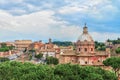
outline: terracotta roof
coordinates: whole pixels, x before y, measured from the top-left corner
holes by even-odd
[[[63,54],[60,55],[76,55],[75,51],[71,50],[67,50],[69,51],[64,51]]]
[[[42,49],[39,51],[44,52],[55,52],[55,49]]]

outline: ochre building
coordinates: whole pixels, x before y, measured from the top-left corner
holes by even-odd
[[[29,45],[33,43],[32,42],[31,40],[15,40],[15,48],[20,51],[25,51],[23,50],[28,49]]]

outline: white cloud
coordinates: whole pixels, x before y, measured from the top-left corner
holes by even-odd
[[[120,38],[120,34],[118,33],[103,32],[99,33],[101,32],[92,32],[90,33],[95,41],[99,41],[104,42],[108,39],[112,39],[113,40],[118,38],[119,36]]]
[[[6,12],[2,11],[0,13],[0,27],[1,31],[3,29],[12,31],[17,33],[18,31],[18,33],[29,34],[36,35],[41,38],[44,39],[42,38],[47,38],[51,37],[55,39],[66,40],[71,39],[78,34],[81,28],[76,26],[69,26],[67,22],[60,20],[59,20],[55,17],[54,16],[55,13],[52,11],[47,11],[43,10],[43,11],[36,12],[31,14],[19,16],[13,16]]]
[[[86,0],[84,1],[80,0],[82,1],[75,0],[69,1],[71,0],[67,0],[65,1],[69,2],[69,4],[65,6],[64,6],[61,8],[60,8],[58,12],[59,12],[59,13],[64,15],[65,14],[70,14],[79,13],[79,14],[84,16],[88,15],[88,16],[93,18],[97,20],[98,19],[99,20],[103,20],[104,18],[104,20],[108,19],[106,20],[112,19],[115,15],[115,13],[116,15],[118,11],[119,13],[119,9],[111,3],[113,2],[109,0]]]
[[[7,29],[15,28],[14,27],[15,23],[14,25],[15,20],[14,22],[14,17],[6,12],[1,10],[0,11],[0,28]]]
[[[6,0],[8,1],[4,0],[0,0],[0,4],[4,4],[13,3],[22,3],[24,1],[22,0],[16,0],[18,1],[14,0]]]
[[[62,14],[71,14],[81,11],[83,11],[83,8],[75,7],[77,6],[64,6],[66,7],[62,7],[58,12]]]
[[[71,40],[76,41],[78,37],[82,32],[82,27],[77,26],[73,25],[69,25],[68,22],[64,21],[59,19],[54,16],[55,14],[55,12],[50,10],[42,10],[38,12],[33,13],[20,16],[13,16],[10,14],[4,11],[0,10],[0,30],[6,30],[1,33],[1,34],[5,34],[8,36],[11,36],[12,33],[16,40],[16,37],[19,36],[15,34],[20,33],[33,37],[34,35],[40,38],[41,39],[46,39],[44,38],[48,39],[50,37],[54,39],[61,40]],[[103,41],[104,41],[109,38],[110,39],[115,39],[120,36],[120,34],[114,33],[110,33],[102,32],[104,33],[94,32],[90,32],[93,37],[94,40]],[[2,39],[4,35],[0,35],[0,39]],[[22,35],[18,37],[20,37],[20,38],[24,39],[23,35]],[[10,31],[10,33],[6,34],[6,32],[6,31]]]
[[[26,6],[27,7],[29,11],[37,11],[41,9],[41,6],[36,6],[31,4],[25,3],[24,2],[24,6]]]

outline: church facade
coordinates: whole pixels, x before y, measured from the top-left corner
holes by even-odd
[[[68,50],[64,51],[61,55],[60,53],[60,63],[64,63],[62,64],[67,63],[77,64],[84,65],[89,65],[100,66],[104,65],[102,63],[106,58],[110,57],[110,53],[109,49],[105,49],[107,50],[103,52],[99,52],[95,51],[95,46],[94,41],[90,34],[88,33],[88,29],[86,25],[83,27],[83,32],[79,37],[75,44],[75,50]]]

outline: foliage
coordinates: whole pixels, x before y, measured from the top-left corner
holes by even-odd
[[[6,43],[1,43],[1,48],[5,48],[6,47]]]
[[[52,68],[44,65],[36,65],[29,63],[25,63],[23,64],[19,62],[8,62],[0,64],[0,80],[42,80],[40,79],[47,80],[53,80],[52,78],[53,76],[52,77],[53,73],[53,70],[51,69]]]
[[[26,47],[23,51],[24,53],[27,52],[27,48]]]
[[[69,41],[54,41],[53,44],[55,44],[59,46],[73,46],[73,43]]]
[[[0,48],[0,52],[5,52],[9,51],[9,48],[5,47],[7,48]]]
[[[63,64],[59,65],[57,65],[54,71],[54,75],[58,76],[63,80],[117,80],[116,75],[114,73],[107,71],[104,70],[100,68],[92,67],[88,66],[84,67],[82,67],[78,65]]]
[[[47,65],[48,64],[52,64],[57,65],[59,62],[57,58],[50,56],[52,57],[47,57],[46,60]]]
[[[44,54],[40,53],[36,55],[35,54],[35,58],[40,59],[44,56],[42,55]]]
[[[12,50],[16,47],[12,46],[8,46],[4,43],[1,43],[0,52],[6,52],[10,50]]]
[[[105,51],[106,47],[104,43],[95,41],[95,49],[97,49],[99,51]]]
[[[41,65],[43,64],[36,65],[29,63],[24,63],[18,62],[12,61],[14,62],[5,62],[0,64],[0,80],[117,80],[117,78],[114,73],[107,71],[104,70],[100,68],[91,67],[87,66],[89,67],[82,67],[78,65],[65,64],[61,64],[53,67],[46,65]]]
[[[120,47],[119,47],[114,51],[118,54],[120,54]]]
[[[32,58],[32,54],[29,54],[29,60],[33,59]]]
[[[29,50],[29,52],[33,52],[32,53],[36,51],[34,49],[30,49],[32,50]]]
[[[11,61],[6,57],[0,57],[0,62]]]
[[[112,42],[114,44],[120,44],[120,38],[116,39],[118,40],[112,40],[108,39],[107,42]]]
[[[13,50],[15,47],[16,46],[8,46],[9,50]]]
[[[104,61],[103,62],[104,65],[107,66],[111,66],[117,75],[120,70],[120,57],[112,57],[110,58],[109,58]]]

